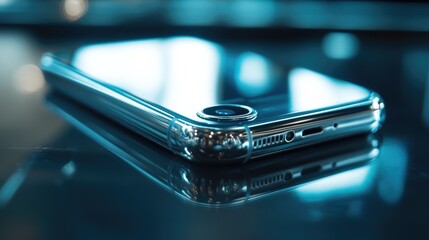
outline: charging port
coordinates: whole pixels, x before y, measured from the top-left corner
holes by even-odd
[[[301,176],[303,176],[313,174],[318,172],[321,171],[322,168],[319,164],[318,166],[314,166],[302,169],[301,172]]]
[[[323,127],[314,127],[316,128],[312,128],[306,129],[302,131],[302,135],[303,137],[316,134],[321,133],[323,131]]]

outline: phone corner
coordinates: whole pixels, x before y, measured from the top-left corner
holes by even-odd
[[[193,162],[224,164],[229,164],[247,161],[251,152],[251,138],[249,130],[246,126],[220,128],[208,126],[201,126],[178,120],[175,120],[171,126],[168,135],[169,146],[173,152]]]

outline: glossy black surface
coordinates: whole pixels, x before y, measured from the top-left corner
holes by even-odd
[[[387,120],[381,131],[384,142],[371,179],[366,186],[348,194],[323,192],[308,199],[295,191],[284,192],[240,206],[221,209],[201,208],[185,202],[159,186],[73,128],[68,123],[47,110],[44,102],[46,87],[40,79],[40,71],[35,67],[42,51],[73,45],[66,41],[59,43],[51,37],[40,38],[20,32],[2,31],[1,58],[0,145],[0,239],[221,239],[316,239],[427,239],[429,190],[429,121],[428,106],[429,36],[423,33],[406,33],[360,32],[351,34],[357,42],[358,48],[354,55],[342,59],[322,46],[329,45],[331,32],[316,32],[270,33],[262,40],[251,40],[261,34],[247,32],[248,39],[243,44],[243,37],[234,35],[234,30],[225,34],[231,37],[213,37],[216,41],[238,50],[256,51],[289,65],[298,65],[321,72],[339,79],[346,79],[379,92],[385,98],[387,109]]]

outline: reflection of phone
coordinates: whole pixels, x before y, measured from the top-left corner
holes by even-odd
[[[162,151],[157,145],[141,138],[137,135],[107,119],[92,113],[88,109],[57,94],[48,96],[48,105],[73,125],[88,136],[148,177],[165,188],[174,191],[179,197],[197,204],[207,206],[225,206],[233,204],[237,204],[267,196],[275,192],[288,189],[345,171],[369,166],[365,164],[379,155],[379,141],[375,135],[361,135],[351,138],[346,138],[341,141],[316,145],[312,149],[292,150],[288,154],[276,155],[263,161],[256,161],[241,165],[220,166],[195,164],[183,160],[166,151]],[[350,178],[356,178],[356,175],[351,174]],[[360,179],[353,179],[354,182]]]
[[[342,81],[302,68],[285,68],[256,53],[248,52],[234,54],[227,52],[218,45],[204,40],[188,37],[171,38],[96,44],[83,46],[71,53],[63,55],[46,54],[41,60],[41,66],[52,87],[159,144],[188,159],[201,162],[239,162],[285,150],[360,133],[377,131],[382,123],[384,104],[377,94],[362,87]]]

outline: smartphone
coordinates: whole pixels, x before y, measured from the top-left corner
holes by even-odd
[[[146,139],[142,139],[138,134],[98,114],[94,114],[86,107],[58,94],[49,94],[48,99],[48,106],[77,129],[160,186],[187,202],[206,207],[221,207],[237,205],[258,199],[264,198],[273,194],[294,189],[300,186],[316,183],[320,187],[322,181],[337,176],[344,182],[366,182],[362,174],[352,174],[352,171],[367,170],[376,160],[380,152],[381,140],[377,134],[352,136],[338,141],[315,145],[311,148],[291,150],[286,154],[277,154],[262,161],[252,161],[246,164],[224,165],[215,165],[199,164],[187,161],[168,151],[163,151],[162,147]],[[335,184],[328,180],[328,185],[322,188],[335,190]],[[346,181],[350,177],[354,181]]]
[[[42,57],[40,64],[47,80],[54,89],[106,116],[179,155],[194,162],[215,163],[245,162],[252,159],[283,151],[357,134],[375,132],[380,128],[384,118],[384,103],[377,93],[355,84],[343,81],[303,68],[293,68],[285,66],[255,52],[227,50],[218,44],[202,39],[190,37],[168,37],[170,38],[138,40],[91,44],[78,47],[74,50],[54,54],[48,53]]]

